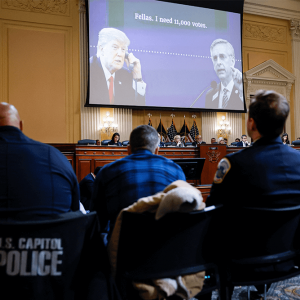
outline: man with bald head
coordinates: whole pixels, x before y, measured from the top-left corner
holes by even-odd
[[[65,212],[79,210],[79,190],[76,176],[70,164],[64,155],[54,147],[35,141],[29,138],[22,133],[22,122],[16,108],[8,103],[2,102],[0,105],[0,212],[5,212],[6,216],[30,217],[44,217],[48,215],[64,213]]]

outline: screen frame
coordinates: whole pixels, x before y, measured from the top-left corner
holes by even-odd
[[[85,102],[84,107],[98,107],[117,108],[121,108],[139,110],[150,110],[173,111],[200,112],[224,112],[243,113],[247,113],[246,102],[245,88],[243,88],[244,110],[216,109],[207,108],[173,107],[147,106],[118,105],[102,104],[89,104],[90,92],[90,47],[89,36],[90,32],[89,25],[89,0],[85,0],[86,8],[86,19],[87,23],[86,26],[87,30],[88,54],[87,60],[88,74],[86,98]],[[178,4],[183,5],[214,9],[230,12],[236,13],[240,14],[240,24],[241,32],[240,30],[241,50],[241,55],[242,81],[244,84],[243,57],[243,43],[242,39],[243,25],[243,20],[244,0],[220,0],[216,1],[208,0],[203,1],[201,0],[162,0],[154,0],[160,2],[165,2]]]

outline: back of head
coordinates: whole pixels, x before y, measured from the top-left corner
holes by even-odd
[[[150,151],[154,153],[159,144],[159,140],[157,132],[152,126],[146,125],[140,125],[133,130],[130,135],[130,141],[131,151],[134,152],[137,150],[141,149],[145,149]]]
[[[21,122],[19,114],[17,110],[13,105],[3,102],[1,102],[0,105],[0,126],[12,126],[22,129],[21,126]]]
[[[289,105],[285,97],[279,94],[274,91],[270,91],[260,90],[255,95],[249,107],[249,118],[253,118],[255,122],[258,131],[261,135],[265,137],[274,138],[280,135],[283,131],[284,125],[289,113]]]

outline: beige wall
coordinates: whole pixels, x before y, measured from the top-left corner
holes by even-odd
[[[270,59],[272,59],[287,70],[292,73],[292,48],[291,41],[290,24],[289,20],[285,20],[248,14],[244,14],[243,27],[243,46],[242,50],[243,54],[243,71],[245,72],[254,67]],[[294,137],[294,115],[290,114],[292,127],[291,130],[291,136]],[[291,98],[290,103],[292,112],[294,108],[294,104],[293,93],[291,93]],[[246,133],[245,123],[244,120],[245,117],[243,113],[243,133]]]
[[[10,1],[0,0],[0,21],[1,41],[0,48],[1,70],[1,86],[0,101],[11,103],[18,109],[24,124],[24,133],[34,139],[44,142],[59,142],[63,143],[77,141],[80,137],[79,67],[79,22],[77,1],[55,1],[50,3],[44,0],[40,3],[32,1]],[[49,6],[43,5],[47,2]]]

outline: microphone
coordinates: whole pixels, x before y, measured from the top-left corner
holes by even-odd
[[[194,105],[197,101],[202,95],[204,92],[210,88],[215,89],[217,87],[217,83],[216,81],[212,81],[210,85],[205,88],[201,93],[194,101],[191,105],[190,107],[193,107]]]

